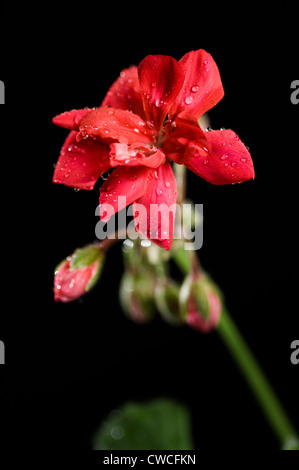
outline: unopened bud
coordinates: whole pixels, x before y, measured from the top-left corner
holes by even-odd
[[[130,319],[137,323],[144,323],[150,320],[153,316],[155,312],[155,305],[153,301],[154,289],[154,279],[146,272],[137,272],[125,271],[120,286],[120,302],[124,311]]]
[[[217,289],[209,278],[204,274],[198,274],[195,278],[192,274],[187,277],[182,286],[180,294],[180,298],[181,314],[184,315],[186,323],[191,327],[205,333],[209,332],[216,327],[220,319],[221,309],[221,301]]]
[[[176,325],[181,324],[184,320],[181,318],[180,311],[179,297],[180,289],[177,283],[169,279],[165,279],[160,281],[157,285],[155,289],[155,299],[157,308],[159,312],[164,319],[171,324]]]
[[[54,285],[54,297],[56,302],[69,302],[77,299],[88,291],[94,286],[98,279],[103,265],[104,256],[100,248],[95,245],[88,245],[83,248],[77,249],[72,255],[68,257],[57,266],[55,270]]]

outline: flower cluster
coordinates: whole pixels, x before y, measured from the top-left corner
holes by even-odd
[[[154,204],[165,204],[169,207],[176,203],[176,182],[172,169],[171,162],[183,165],[210,183],[219,185],[241,182],[254,178],[253,164],[247,148],[232,130],[204,131],[198,124],[199,118],[221,100],[224,94],[223,88],[218,68],[210,54],[203,50],[188,52],[179,62],[170,56],[154,55],[147,56],[137,67],[133,66],[122,71],[107,93],[99,108],[72,110],[59,115],[53,119],[53,123],[71,130],[63,146],[55,169],[53,181],[80,189],[91,190],[100,176],[105,172],[114,169],[100,189],[100,204],[107,204],[113,208],[108,217],[122,208],[116,202],[119,196],[125,196],[125,205],[133,204],[133,213],[136,221],[136,229],[159,246],[169,250],[171,246],[173,235],[172,230],[164,237],[158,220],[155,237],[151,236],[150,221],[148,215],[143,221],[134,210],[134,204],[141,204],[147,208]]]

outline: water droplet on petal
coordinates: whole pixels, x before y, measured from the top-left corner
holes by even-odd
[[[193,85],[195,86],[192,86],[191,90],[194,94],[195,93],[198,91],[199,87],[198,85]]]
[[[209,160],[207,159],[203,161],[203,164],[206,165],[209,163]]]
[[[185,104],[189,105],[190,104],[192,103],[193,99],[193,97],[191,96],[187,96],[185,99]]]
[[[170,186],[170,182],[166,181],[165,183],[165,187],[169,188]]]

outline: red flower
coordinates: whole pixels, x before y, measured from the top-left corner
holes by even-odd
[[[133,66],[121,72],[120,76],[111,87],[100,108],[77,110],[64,113],[52,119],[54,123],[71,130],[63,146],[54,174],[53,181],[81,189],[91,190],[102,173],[112,168],[116,168],[102,186],[100,192],[100,204],[106,203],[111,204],[114,213],[121,209],[118,205],[118,196],[126,196],[126,205],[133,203],[143,204],[147,209],[154,204],[165,204],[169,207],[176,204],[176,183],[171,166],[170,160],[184,165],[207,181],[216,184],[227,184],[246,181],[254,177],[253,163],[246,147],[232,130],[214,131],[203,131],[198,124],[198,119],[220,101],[224,94],[218,69],[211,55],[203,50],[188,52],[179,62],[168,56],[147,56],[137,67]],[[157,230],[154,236],[150,228],[149,209],[147,215],[135,214],[135,221],[137,229],[160,246],[170,250],[172,239],[172,225],[167,236],[161,230],[161,219],[157,220]],[[171,224],[175,213],[170,211]]]

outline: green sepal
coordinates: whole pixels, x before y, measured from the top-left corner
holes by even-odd
[[[191,286],[191,293],[194,301],[196,305],[197,310],[204,319],[208,319],[210,314],[210,306],[208,296],[208,292],[207,287],[202,280],[197,280],[199,281],[194,281]]]
[[[101,264],[103,254],[99,248],[95,245],[91,244],[82,248],[78,248],[74,253],[71,258],[70,269],[80,269],[85,268],[89,266],[96,261],[99,261],[100,266]]]
[[[171,280],[167,280],[167,281],[163,286],[162,282],[157,284],[155,290],[154,295],[156,306],[159,312],[164,319],[168,322],[173,325],[177,325],[183,323],[183,320],[180,315],[179,296],[180,287],[177,283]]]
[[[101,259],[98,264],[97,270],[92,277],[86,286],[85,290],[86,292],[88,291],[98,282],[102,269],[104,263],[103,262],[103,256],[101,256]]]

